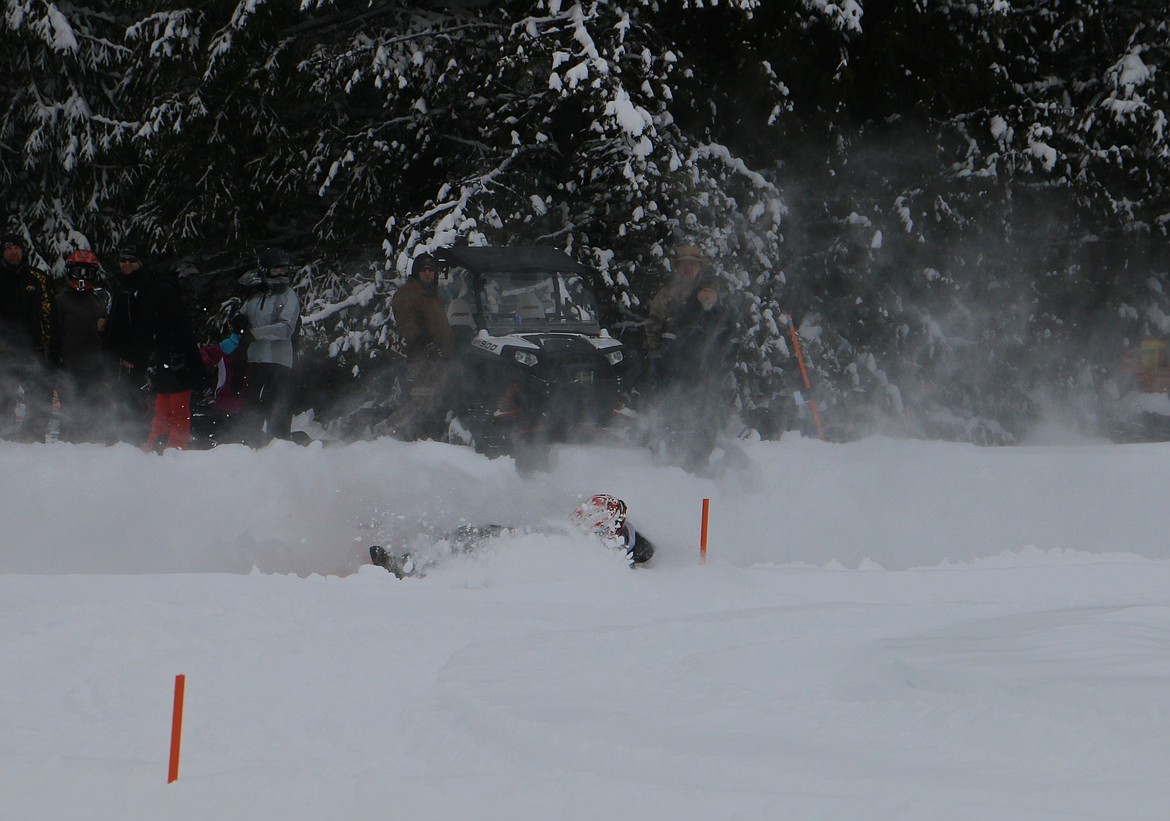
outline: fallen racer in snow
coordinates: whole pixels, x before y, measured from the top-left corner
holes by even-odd
[[[573,524],[598,539],[604,547],[624,551],[632,567],[646,563],[654,555],[654,544],[637,532],[628,520],[628,509],[624,501],[606,494],[598,494],[579,505],[570,517]],[[465,554],[476,550],[487,540],[504,535],[536,532],[531,529],[490,524],[486,525],[463,525],[444,535],[439,541],[446,544],[448,556]],[[431,555],[424,556],[410,551],[394,551],[375,544],[369,548],[371,563],[385,568],[399,578],[424,575],[428,569],[439,563],[442,557]]]

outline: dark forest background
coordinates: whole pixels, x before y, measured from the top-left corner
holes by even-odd
[[[709,253],[742,312],[743,332],[735,370],[744,417],[790,403],[799,378],[788,333],[789,316],[799,329],[825,420],[839,438],[880,431],[985,442],[1015,442],[1045,413],[1091,429],[1109,416],[1121,390],[1119,358],[1141,340],[1169,334],[1170,30],[1164,2],[952,0],[711,0],[364,2],[318,0],[155,2],[5,0],[0,67],[0,227],[25,233],[42,264],[60,275],[63,256],[78,245],[109,256],[130,235],[184,275],[206,339],[217,339],[237,297],[235,282],[263,246],[280,245],[297,259],[305,319],[301,353],[308,393],[363,387],[395,356],[389,299],[416,251],[459,243],[553,245],[595,268],[611,326],[635,327],[666,277],[671,246],[695,241]]]

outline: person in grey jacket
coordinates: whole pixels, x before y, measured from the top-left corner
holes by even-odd
[[[248,272],[240,282],[253,287],[253,291],[242,307],[241,312],[247,319],[247,384],[245,394],[245,410],[241,433],[250,444],[262,445],[274,438],[290,439],[292,415],[292,370],[294,362],[293,338],[298,328],[300,317],[300,301],[290,284],[292,265],[289,255],[280,249],[268,248],[258,255],[258,272]]]

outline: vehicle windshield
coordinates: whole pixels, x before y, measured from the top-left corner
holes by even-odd
[[[600,332],[600,324],[592,293],[581,276],[573,273],[546,272],[527,272],[523,273],[495,273],[484,275],[481,296],[487,330],[494,335],[521,332],[561,331],[596,334]]]

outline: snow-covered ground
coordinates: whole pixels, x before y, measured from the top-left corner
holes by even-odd
[[[782,442],[745,444],[748,463],[714,480],[655,465],[648,454],[601,447],[562,449],[551,473],[521,478],[510,459],[491,461],[454,446],[383,441],[331,448],[284,444],[149,456],[129,447],[0,445],[0,658],[0,815],[13,819],[931,819],[1164,819],[1170,817],[1170,445],[1123,446],[1055,438],[1011,449],[876,439],[841,446],[787,436]],[[422,579],[400,580],[363,563],[369,543],[396,543],[465,522],[496,522],[546,530],[501,538],[477,555],[455,558]],[[637,570],[563,526],[579,497],[600,490],[623,496],[637,526],[659,544],[653,567]],[[174,676],[186,675],[186,716],[179,780],[166,784]],[[702,498],[712,499],[709,558],[698,563]]]

